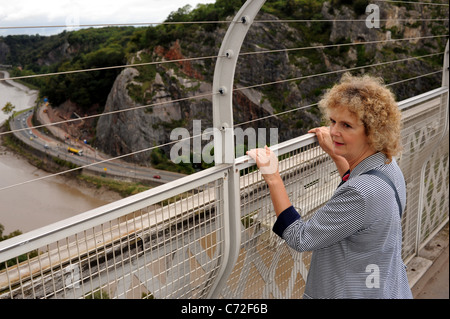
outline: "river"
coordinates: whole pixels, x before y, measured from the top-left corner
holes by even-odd
[[[2,111],[1,110],[9,101],[14,107],[14,111],[18,112],[29,108],[34,106],[37,98],[38,98],[38,91],[32,90],[21,84],[10,80],[0,81],[0,124],[1,126],[9,116]],[[9,78],[9,73],[5,71],[0,71],[0,78]]]
[[[0,223],[5,227],[3,235],[6,235],[17,229],[24,233],[50,224],[78,214],[103,205],[118,199],[119,195],[89,187],[73,179],[62,176],[53,177],[7,189],[0,191]],[[15,154],[0,145],[0,188],[18,184],[44,176],[48,173],[33,166],[24,159]],[[0,81],[0,103],[10,102],[19,110],[28,108],[33,105],[38,92],[31,92],[26,88],[22,89],[18,86],[6,85]],[[1,109],[4,105],[0,104],[0,113],[4,115]],[[34,101],[31,95],[35,94]],[[0,122],[4,121],[2,116]]]

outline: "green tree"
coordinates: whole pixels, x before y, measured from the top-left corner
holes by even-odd
[[[11,259],[2,263],[0,263],[0,270],[5,269],[7,265],[9,267],[21,262],[25,260],[27,260],[28,256],[31,258],[35,256],[37,256],[37,251],[33,251],[28,254],[24,254],[19,256],[16,258]],[[22,232],[18,230],[13,231],[13,232],[8,235],[3,235],[4,230],[4,226],[0,223],[0,242],[11,238],[22,234]]]
[[[7,115],[13,112],[15,108],[15,107],[11,102],[7,102],[3,108],[2,109],[3,112]]]
[[[119,69],[113,69],[109,70],[103,70],[61,75],[53,77],[49,77],[43,86],[41,93],[43,96],[47,96],[53,105],[60,105],[69,99],[84,109],[88,109],[95,104],[102,106],[106,103],[107,97],[116,78],[120,71]],[[58,71],[61,72],[84,69],[94,69],[113,66],[118,66],[124,64],[125,53],[123,47],[115,43],[106,46],[85,54],[81,54],[72,60],[60,64]],[[75,39],[83,39],[83,37]]]

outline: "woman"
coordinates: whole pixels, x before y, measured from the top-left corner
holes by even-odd
[[[285,240],[289,246],[299,251],[313,251],[310,268],[303,298],[412,298],[405,267],[401,257],[402,239],[401,214],[405,206],[406,196],[404,177],[394,158],[400,151],[401,114],[393,95],[379,80],[368,76],[356,77],[345,74],[339,83],[327,92],[319,105],[331,126],[316,128],[309,131],[315,133],[321,147],[333,159],[342,178],[342,182],[328,202],[307,221],[303,220],[291,204],[279,173],[277,156],[268,148],[252,150],[246,153],[254,159],[268,185],[277,218],[273,228],[274,232]]]

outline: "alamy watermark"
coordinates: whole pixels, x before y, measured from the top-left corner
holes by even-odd
[[[278,128],[246,128],[245,130],[239,127],[235,127],[231,132],[231,128],[207,128],[202,130],[201,120],[193,120],[192,137],[188,129],[179,127],[171,131],[170,139],[173,141],[179,140],[171,147],[170,154],[170,159],[174,164],[185,163],[200,163],[204,162],[210,165],[214,160],[216,164],[227,163],[233,163],[235,158],[245,155],[246,150],[248,150],[267,145],[273,145],[278,144]],[[229,146],[233,145],[233,141],[228,140],[232,138],[235,140],[236,147],[232,150]],[[226,149],[225,159],[223,162],[222,150]],[[225,141],[222,140],[225,134]],[[225,143],[225,147],[223,147],[222,143]]]
[[[380,288],[380,270],[377,264],[370,264],[366,266],[365,272],[370,274],[366,277],[366,279],[365,283],[367,288]]]
[[[367,28],[371,29],[372,28],[380,28],[380,10],[378,5],[374,4],[369,4],[366,8],[366,12],[368,15],[366,18],[365,23]]]

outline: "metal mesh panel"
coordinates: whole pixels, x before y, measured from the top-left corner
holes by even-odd
[[[449,211],[449,137],[447,133],[442,142],[426,164],[425,169],[425,177],[423,187],[424,191],[422,197],[423,202],[420,223],[420,244],[423,246],[448,217]]]
[[[447,182],[448,180],[448,143],[445,151],[445,143],[442,144],[442,138],[444,133],[446,114],[446,92],[443,97],[439,96],[431,99],[413,107],[403,110],[403,128],[402,132],[403,144],[403,151],[401,156],[398,161],[405,178],[407,189],[407,202],[402,222],[403,230],[403,258],[406,260],[412,257],[417,251],[417,243],[420,239],[418,229],[419,219],[423,212],[426,219],[431,215],[424,209],[423,200],[428,201],[423,194],[425,183],[428,178],[422,175],[422,170],[429,162],[430,156],[435,152],[444,152],[438,155],[438,161],[443,160],[443,168],[435,172],[441,176],[447,172]],[[441,209],[440,216],[448,215],[448,209]],[[443,193],[447,189],[448,194],[448,187],[443,186]],[[445,204],[445,199],[439,205]]]
[[[0,273],[0,298],[205,298],[210,291],[222,263],[224,247],[223,222],[223,191],[224,187],[223,178],[198,187],[191,188],[173,197],[168,197],[130,213],[92,227],[84,229],[59,240],[2,263]]]
[[[448,93],[441,96],[438,114],[436,124],[439,126],[435,127],[437,135],[441,135],[435,146],[434,151],[424,166],[424,171],[422,185],[423,190],[422,195],[421,217],[420,240],[421,245],[424,245],[435,231],[448,219],[449,209],[449,141],[448,118],[447,110],[448,104]]]

